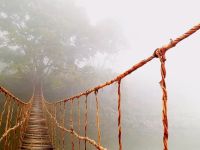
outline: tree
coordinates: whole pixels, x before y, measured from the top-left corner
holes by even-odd
[[[44,79],[49,76],[62,74],[71,72],[70,70],[74,68],[78,70],[78,66],[76,66],[75,61],[92,56],[97,52],[104,52],[109,53],[114,52],[121,47],[123,39],[113,24],[105,22],[101,22],[95,26],[91,26],[84,10],[76,5],[73,0],[51,0],[53,1],[45,0],[0,0],[0,51],[0,61],[5,65],[1,71],[1,76],[19,76],[22,80],[25,78],[29,81],[33,81],[37,78]],[[70,76],[65,76],[66,78]]]

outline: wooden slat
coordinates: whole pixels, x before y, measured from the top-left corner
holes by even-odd
[[[49,150],[53,150],[53,148],[48,132],[48,128],[46,125],[46,120],[43,114],[42,103],[41,99],[41,95],[40,91],[36,91],[36,92],[33,99],[32,106],[28,123],[26,130],[23,136],[22,144],[20,149],[27,150]]]

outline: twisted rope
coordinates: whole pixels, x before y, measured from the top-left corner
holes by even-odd
[[[165,79],[166,77],[166,73],[165,60],[166,62],[165,51],[163,54],[163,51],[157,50],[156,53],[159,59],[160,59],[161,65],[161,79],[160,84],[162,91],[163,95],[162,96],[162,103],[163,101],[162,108],[162,118],[164,131],[163,140],[164,150],[168,150],[168,125],[167,108],[167,98],[168,100],[166,85]]]
[[[107,150],[107,149],[99,145],[93,140],[88,137],[82,136],[81,136],[72,129],[68,129],[60,125],[60,123],[56,120],[55,116],[50,113],[44,101],[43,102],[44,109],[50,117],[54,122],[56,126],[64,131],[68,132],[69,133],[77,138],[81,140],[86,141],[88,142],[99,150]]]
[[[86,94],[85,103],[85,121],[84,132],[84,136],[87,137],[87,126],[88,120],[87,122],[88,116],[88,111],[87,100],[87,96]],[[86,140],[84,141],[85,145],[85,150],[87,149],[87,142],[86,144],[87,141]]]
[[[73,100],[71,101],[70,114],[70,127],[71,125],[70,129],[73,131],[74,130],[73,123]],[[72,146],[72,150],[74,150],[74,137],[72,133],[71,136],[71,140]]]
[[[14,100],[21,104],[25,104],[25,105],[30,103],[31,102],[26,103],[22,100],[13,95],[13,94],[4,88],[5,87],[0,86],[0,94],[1,92],[4,93],[6,95],[7,95],[13,99]]]
[[[118,83],[118,138],[119,146],[119,150],[122,150],[122,140],[121,135],[122,131],[121,126],[121,90],[120,92],[121,84],[121,80],[119,80]]]
[[[80,100],[78,98],[78,133],[79,135],[81,131],[81,127],[80,114]],[[78,149],[79,150],[80,150],[81,146],[80,148],[81,144],[80,146],[81,142],[80,144],[80,138],[79,140],[78,144],[79,142]]]
[[[3,109],[1,113],[0,114],[0,126],[2,130],[3,131],[4,131],[0,137],[0,141],[1,143],[4,139],[4,149],[15,149],[18,145],[15,143],[13,144],[12,145],[10,140],[14,138],[10,135],[12,131],[15,136],[17,131],[19,131],[22,135],[24,130],[23,129],[29,116],[29,110],[31,106],[31,100],[27,103],[24,102],[16,97],[10,92],[1,86],[0,87],[0,94],[2,94],[5,96],[4,101]],[[2,125],[2,123],[4,115],[5,115],[5,125]],[[15,111],[17,113],[16,115],[18,116],[14,117],[14,115]],[[22,113],[22,109],[24,110]],[[15,123],[14,124],[14,125],[11,124]]]
[[[158,58],[156,51],[162,51],[162,53],[164,53],[170,49],[176,46],[178,43],[187,38],[193,34],[200,29],[200,23],[198,23],[198,24],[194,26],[186,32],[178,37],[174,40],[172,40],[167,44],[159,48],[157,48],[155,52],[150,56],[145,59],[142,60],[131,67],[131,68],[120,74],[118,76],[111,80],[97,86],[87,90],[78,94],[65,99],[59,100],[53,103],[60,103],[64,101],[64,102],[69,101],[73,99],[80,98],[78,97],[89,95],[91,93],[103,88],[112,84],[115,82],[117,82],[122,79],[126,77],[128,75],[140,68],[155,58]]]
[[[98,138],[97,136],[98,142],[99,146],[101,143],[101,137],[100,124],[99,110],[99,105],[98,96],[97,98],[98,91],[95,91],[96,107],[96,123],[98,134]]]
[[[65,113],[66,115],[65,111],[66,107],[65,106],[65,102],[63,105],[63,113],[62,111],[63,115],[62,118],[63,116],[62,124],[63,122],[63,128],[65,125]],[[62,132],[62,146],[63,144],[62,149],[65,149],[65,139],[64,132]]]
[[[159,58],[161,63],[161,74],[162,80],[161,78],[160,84],[162,91],[163,95],[162,96],[163,105],[162,116],[163,121],[164,133],[163,138],[164,150],[168,150],[168,130],[167,109],[167,95],[166,84],[165,80],[166,74],[165,62],[166,58],[165,57],[165,53],[170,49],[174,47],[180,42],[188,37],[200,29],[200,23],[190,29],[186,32],[178,37],[174,40],[172,40],[167,44],[161,47],[156,49],[152,55],[132,66],[131,68],[120,74],[118,76],[111,80],[92,88],[78,94],[65,99],[54,102],[53,104],[56,104],[64,102],[73,101],[74,99],[78,99],[82,96],[86,96],[86,103],[87,101],[87,96],[93,92],[96,94],[97,91],[116,82],[118,82],[118,128],[119,150],[122,150],[121,129],[121,99],[120,86],[121,80],[130,74],[143,66],[155,58]],[[79,137],[79,135],[73,130],[68,130],[62,127],[60,127],[64,130],[74,134],[76,136],[81,139],[85,139],[85,150],[86,150],[86,141],[88,141],[86,136],[87,124],[87,120],[85,120],[85,137]],[[96,145],[100,146],[100,139],[99,136],[100,130],[98,129],[98,144]],[[87,116],[87,110],[85,113],[85,119]],[[98,105],[97,97],[96,95],[96,105],[97,103]],[[96,121],[99,129],[99,127],[98,122],[100,121]],[[96,106],[98,111],[98,109],[99,109],[97,105]],[[91,143],[91,140],[89,140],[89,143]],[[87,104],[86,106],[86,111],[87,109]]]
[[[12,131],[14,131],[18,128],[24,124],[27,119],[28,115],[29,115],[29,111],[28,111],[24,114],[26,114],[22,121],[21,121],[11,128],[9,128],[2,136],[1,135],[0,142]]]

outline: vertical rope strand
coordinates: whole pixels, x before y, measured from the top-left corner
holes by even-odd
[[[54,137],[55,147],[57,147],[57,141],[56,136],[57,138],[56,133],[56,123],[54,121],[53,127],[54,133]],[[54,106],[53,104],[54,111],[53,109],[54,113],[54,117],[56,118],[56,105]],[[53,121],[53,120],[52,119],[52,121]]]
[[[1,112],[0,119],[0,127],[1,127],[3,116],[6,110],[6,108],[8,101],[8,95],[5,95],[5,100],[2,113]]]
[[[119,146],[119,150],[122,150],[122,137],[120,136],[122,136],[121,121],[121,90],[120,92],[121,88],[121,80],[119,80],[118,83],[118,138]]]
[[[84,136],[87,137],[87,131],[88,117],[88,111],[87,100],[88,96],[86,94],[85,101],[85,121],[84,132]],[[85,139],[84,144],[85,142],[85,150],[87,150],[87,142]]]
[[[65,112],[66,108],[65,106],[66,106],[64,101],[63,106],[63,115],[62,120],[63,118],[62,123],[63,123],[62,126],[65,127],[65,116],[66,110]],[[65,148],[65,133],[63,129],[62,131],[62,149],[64,150]]]
[[[51,124],[52,130],[51,128],[52,132],[52,140],[51,138],[52,142],[54,148],[55,146],[54,133],[54,123],[53,118],[49,118],[51,119]],[[49,105],[51,111],[54,118],[54,106],[53,105]]]
[[[15,147],[17,150],[17,146],[20,146],[20,134],[19,136],[20,131],[20,127],[19,127],[16,133],[17,137],[16,135],[16,142],[15,140],[16,145]],[[21,108],[19,105],[19,102],[18,105],[18,109],[17,118],[17,122],[18,124],[20,120]]]
[[[11,105],[11,112],[9,122],[8,127],[9,129],[12,125],[13,114],[15,103],[16,102],[12,100]],[[7,135],[7,139],[9,139],[8,144],[8,149],[12,149],[10,147],[10,145],[12,141],[12,140],[8,138],[11,136],[11,132]]]
[[[19,121],[22,120],[23,117],[24,107],[22,107],[20,108]],[[19,134],[19,143],[21,147],[22,144],[22,134]],[[22,128],[24,127],[20,126],[19,132],[22,133]]]
[[[9,127],[10,118],[11,108],[12,103],[11,98],[9,95],[9,100],[7,110],[6,122],[5,131],[3,132],[7,132],[7,131]],[[7,144],[7,137],[8,139],[7,135],[6,138],[4,140],[4,149],[8,149]]]
[[[80,100],[78,98],[78,133],[80,136],[80,132],[81,128],[80,130],[81,125],[80,116]],[[78,144],[79,142],[78,149],[79,150],[80,150],[80,139],[78,139]]]
[[[99,112],[99,108],[98,95],[97,97],[98,92],[96,89],[95,93],[96,105],[96,122],[98,133],[98,145],[101,145],[101,137],[100,124]]]
[[[17,134],[18,129],[14,131],[14,138],[13,149],[17,149],[17,145],[18,133]],[[19,123],[18,122],[19,110],[19,103],[17,103],[16,114],[15,120],[15,124]]]
[[[164,150],[168,150],[168,125],[167,108],[167,98],[168,100],[167,91],[165,79],[166,77],[166,72],[165,61],[166,61],[165,52],[167,51],[160,49],[156,51],[156,53],[160,60],[161,64],[161,79],[160,84],[162,91],[163,95],[162,96],[162,119],[164,131],[163,140]]]
[[[75,99],[72,99],[71,102],[70,116],[70,120],[71,130],[73,133],[74,128],[73,130],[73,100]],[[72,150],[74,150],[74,138],[73,134],[71,134],[71,138]]]
[[[25,103],[13,95],[8,91],[4,88],[0,86],[0,96],[3,101],[2,110],[0,113],[0,122],[1,134],[0,138],[1,148],[4,149],[16,149],[20,147],[20,142],[22,138],[23,132],[22,132],[28,118],[28,114],[29,112],[23,108],[27,108],[30,104],[31,103]]]
[[[59,107],[58,112],[58,124],[59,122],[62,126],[62,113],[61,115],[62,112],[61,103],[57,106]],[[58,140],[59,143],[59,147],[58,147],[60,150],[62,146],[61,145],[62,131],[61,129],[58,129],[59,133],[58,131],[59,135],[58,139],[59,141]]]
[[[53,145],[54,146],[55,146],[54,143],[54,136],[53,123],[54,123],[52,118],[48,118],[50,119],[51,129],[51,141]],[[49,105],[49,107],[51,114],[55,114],[53,112],[53,106],[51,105]],[[45,104],[44,103],[44,105],[45,105]]]

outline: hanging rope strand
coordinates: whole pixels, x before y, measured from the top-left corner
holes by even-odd
[[[81,128],[80,130],[81,126],[80,115],[80,100],[78,98],[78,133],[80,136],[80,132]],[[80,150],[80,139],[77,140],[79,140],[78,144],[79,142],[78,149],[79,150]]]
[[[163,95],[162,96],[162,118],[164,131],[163,140],[164,150],[168,150],[168,125],[167,108],[167,98],[168,100],[167,91],[165,79],[166,77],[166,70],[165,63],[166,59],[165,54],[166,51],[157,50],[156,53],[156,54],[160,60],[161,64],[161,79],[160,84],[162,91]]]
[[[100,124],[99,110],[99,103],[97,93],[98,95],[98,90],[95,91],[96,107],[96,122],[98,134],[98,144],[101,145],[101,137]]]
[[[84,136],[87,137],[87,130],[88,116],[88,112],[87,99],[88,98],[86,94],[85,99],[85,121],[84,132]],[[84,144],[85,142],[85,150],[87,149],[87,141],[85,140]]]
[[[118,138],[119,146],[119,150],[122,150],[122,140],[121,135],[122,137],[121,132],[122,134],[121,123],[121,90],[120,92],[121,84],[121,80],[119,80],[118,83]]]
[[[62,124],[63,122],[63,127],[65,127],[65,120],[66,106],[64,102],[63,105],[63,117]],[[62,131],[62,149],[64,150],[65,148],[65,134],[63,129]]]
[[[5,100],[2,113],[1,112],[0,119],[0,127],[1,127],[3,116],[5,112],[8,101],[8,95],[6,93],[5,98]]]
[[[73,132],[74,129],[73,124],[73,100],[71,100],[71,104],[70,115],[70,121],[71,131]],[[73,134],[71,134],[71,138],[72,150],[74,150],[74,138]]]

